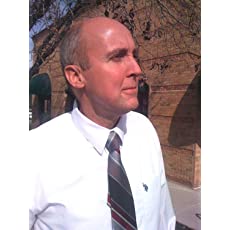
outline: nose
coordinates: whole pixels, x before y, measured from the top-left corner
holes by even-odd
[[[143,74],[139,65],[134,57],[131,57],[129,64],[128,75],[130,77],[138,78],[138,79],[142,77]]]

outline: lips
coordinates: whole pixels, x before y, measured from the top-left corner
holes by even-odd
[[[131,86],[127,86],[122,89],[123,90],[136,89],[137,89],[137,86],[135,85]]]
[[[136,94],[137,92],[137,87],[135,86],[129,86],[131,87],[126,87],[121,90],[129,94]]]

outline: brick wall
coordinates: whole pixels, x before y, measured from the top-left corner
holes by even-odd
[[[200,76],[200,41],[193,39],[191,35],[185,30],[177,28],[172,29],[160,21],[152,11],[146,19],[146,13],[151,12],[142,3],[146,1],[140,1],[142,7],[136,11],[135,23],[137,26],[134,35],[139,46],[140,64],[145,74],[148,78],[147,82],[150,86],[149,101],[149,111],[148,115],[151,121],[157,130],[162,148],[166,172],[168,178],[188,185],[193,188],[199,187],[201,183],[200,178],[200,145],[201,147],[200,138]],[[148,31],[150,35],[156,34],[145,39],[142,33],[146,26],[146,21],[151,21],[152,28]]]
[[[186,53],[174,56],[170,56],[167,63],[168,67],[162,72],[160,68],[156,65],[152,69],[152,60],[145,61],[142,63],[145,69],[146,74],[149,78],[148,82],[150,86],[149,105],[149,118],[157,129],[161,143],[164,156],[167,176],[172,179],[189,185],[195,188],[200,186],[200,149],[195,146],[200,146],[200,76],[196,70],[196,66],[199,62],[199,58],[195,57],[190,54]],[[158,59],[157,63],[162,63],[167,59]]]

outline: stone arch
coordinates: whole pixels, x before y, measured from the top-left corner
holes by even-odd
[[[30,126],[30,129],[34,128],[46,122],[51,119],[51,82],[48,73],[42,73],[34,76],[32,78],[29,83],[30,108],[32,109],[32,122]]]
[[[137,95],[138,99],[139,105],[134,111],[138,112],[146,116],[147,118],[148,116],[148,112],[149,96],[149,86],[146,82],[146,81],[142,79],[139,81],[138,88],[138,97]]]

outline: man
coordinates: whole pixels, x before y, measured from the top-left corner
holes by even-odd
[[[32,143],[39,141],[40,145],[35,147],[30,157],[35,163],[31,168],[31,179],[32,183],[30,211],[30,229],[41,229],[90,230],[95,229],[103,230],[118,229],[175,230],[175,218],[166,181],[160,144],[156,132],[151,123],[145,116],[132,111],[138,106],[137,93],[139,79],[142,73],[140,68],[135,59],[137,52],[132,36],[126,27],[114,20],[102,17],[81,20],[73,25],[62,43],[60,51],[61,57],[61,62],[66,79],[77,101],[74,106],[72,112],[64,114],[44,124],[31,132]]]

